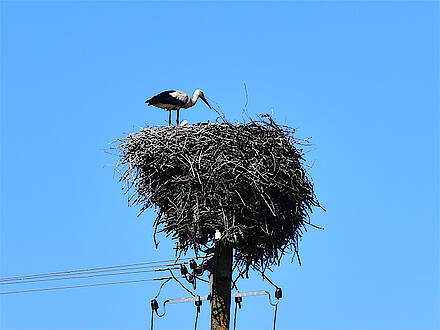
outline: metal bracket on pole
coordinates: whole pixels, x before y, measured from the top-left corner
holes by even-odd
[[[273,306],[275,306],[279,303],[279,299],[277,298],[276,297],[276,301],[273,303],[271,299],[271,295],[268,291],[264,290],[261,290],[257,291],[252,291],[242,292],[232,293],[231,297],[233,298],[238,297],[255,296],[268,294],[269,303]]]
[[[162,314],[158,314],[157,308],[155,311],[158,316],[163,316],[165,313],[165,306],[168,302],[168,304],[173,304],[191,302],[202,301],[207,300],[211,300],[211,295],[206,295],[202,296],[188,297],[176,298],[168,299],[164,301],[163,306],[163,312]],[[268,295],[269,302],[272,306],[276,306],[279,302],[279,298],[276,298],[275,302],[272,302],[271,296],[270,292],[269,292],[265,290],[259,290],[255,291],[251,291],[241,292],[232,293],[231,296],[233,298],[240,297],[255,296],[264,295]]]

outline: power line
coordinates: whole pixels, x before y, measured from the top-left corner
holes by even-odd
[[[164,260],[149,262],[137,263],[120,265],[101,267],[88,268],[73,270],[54,272],[35,274],[16,276],[10,277],[0,278],[0,282],[25,279],[38,278],[57,276],[61,276],[70,274],[75,273],[92,273],[96,271],[104,270],[108,271],[115,270],[119,270],[116,268],[124,268],[145,265],[156,265],[149,267],[167,266],[164,264],[168,263],[173,262],[173,265],[178,265],[183,263],[181,262],[175,262],[175,259],[167,259],[169,260]],[[184,261],[183,264],[192,258],[181,258],[180,260]]]
[[[22,293],[26,293],[44,291],[56,290],[67,289],[99,286],[108,285],[112,285],[130,283],[134,283],[152,281],[159,281],[171,279],[173,277],[163,277],[159,278],[146,279],[132,280],[124,281],[110,282],[98,283],[79,285],[68,286],[54,287],[47,288],[33,289],[26,290],[12,291],[0,292],[0,295],[13,294]]]
[[[160,269],[140,270],[136,271],[120,272],[112,273],[100,274],[88,275],[74,276],[70,276],[54,278],[35,279],[27,280],[21,280],[17,281],[7,282],[0,283],[0,285],[6,285],[17,284],[30,283],[47,281],[62,280],[66,280],[84,278],[89,278],[105,276],[123,275],[128,274],[155,272],[167,271],[171,268],[158,268]],[[178,267],[173,267],[173,269],[178,269]],[[84,273],[79,273],[82,274]]]
[[[103,273],[107,273],[116,271],[120,271],[142,269],[147,269],[154,268],[149,271],[154,271],[157,266],[166,267],[170,267],[176,266],[172,264],[167,264],[165,265],[156,265],[146,266],[130,267],[113,269],[101,270],[89,271],[69,273],[63,273],[51,275],[31,276],[16,277],[15,279],[9,280],[4,280],[0,281],[0,285],[8,284],[12,281],[18,281],[15,283],[25,283],[29,280],[32,280],[46,278],[50,278],[47,280],[56,280],[55,276],[56,277],[68,277],[78,275],[90,274]],[[177,266],[181,264],[176,264]]]

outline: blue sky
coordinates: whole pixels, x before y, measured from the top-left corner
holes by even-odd
[[[75,2],[1,1],[1,277],[171,258],[171,245],[164,236],[157,251],[152,240],[153,211],[137,217],[137,208],[128,208],[113,168],[118,159],[104,152],[110,142],[148,123],[164,124],[168,118],[165,112],[145,107],[144,100],[160,91],[174,88],[191,92],[198,87],[217,102],[231,120],[239,120],[244,102],[243,82],[247,84],[249,99],[248,110],[252,115],[273,111],[278,122],[297,128],[298,137],[314,137],[306,158],[311,164],[317,195],[328,211],[315,211],[311,221],[326,228],[322,231],[310,229],[301,243],[302,267],[287,257],[271,278],[284,289],[278,317],[278,329],[431,329],[439,327],[439,145],[438,122],[439,96],[439,3],[434,1],[270,2]],[[158,283],[149,283],[1,296],[1,328],[8,329],[146,329],[150,310],[147,304],[158,288]],[[270,329],[273,311],[264,298],[247,298],[238,316],[239,329]],[[166,317],[156,322],[156,329],[193,328],[194,308],[191,304],[170,307]],[[202,103],[180,114],[191,123],[216,118]],[[241,290],[272,289],[256,275],[240,284]],[[177,285],[167,285],[160,298],[187,296]],[[198,329],[208,328],[209,308],[203,305]]]

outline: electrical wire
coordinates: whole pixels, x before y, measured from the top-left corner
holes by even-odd
[[[153,330],[154,330],[153,324],[154,316],[154,310],[152,310],[151,319],[151,324],[150,329]]]
[[[124,275],[127,274],[143,273],[154,272],[167,271],[171,268],[158,268],[160,269],[142,270],[135,271],[121,272],[112,273],[100,274],[88,275],[74,276],[70,276],[54,278],[48,278],[38,279],[26,280],[18,281],[6,282],[0,283],[0,285],[6,285],[17,284],[30,283],[47,281],[62,280],[66,280],[84,278],[90,278],[106,276]],[[173,269],[178,269],[177,267],[173,267]]]
[[[172,279],[171,277],[169,278],[161,284],[159,289],[158,292],[154,298],[155,299],[157,299],[160,294],[161,290],[166,283]]]
[[[238,303],[236,301],[235,305],[234,318],[234,322],[233,329],[235,330],[236,328],[236,323],[237,307]]]
[[[148,262],[118,265],[101,267],[87,268],[72,270],[45,273],[35,274],[16,276],[10,277],[0,278],[0,282],[15,280],[26,279],[37,277],[37,278],[44,277],[61,276],[73,273],[78,273],[98,271],[105,270],[109,271],[114,270],[117,268],[124,268],[137,266],[156,265],[150,267],[156,267],[165,266],[171,262],[175,262],[175,259],[169,259],[167,260],[163,260]],[[174,263],[171,265],[178,265],[183,263],[187,263],[191,258],[183,258],[180,260],[185,261],[180,263]]]
[[[175,276],[171,269],[169,269],[169,271],[173,279],[179,283],[181,287],[185,289],[188,292],[194,297],[195,297],[194,293],[192,292],[183,285]]]
[[[275,284],[263,273],[262,272],[263,279],[267,280],[267,281],[277,289],[280,288]]]
[[[197,330],[198,317],[199,315],[200,309],[198,306],[196,309],[196,314],[195,323],[194,330]]]
[[[123,281],[111,282],[96,283],[80,285],[65,286],[34,289],[22,290],[16,291],[12,291],[0,292],[0,295],[12,294],[23,293],[46,291],[77,288],[89,287],[109,285],[123,284],[130,283],[146,282],[151,281],[159,281],[171,279],[173,277],[160,277],[162,278],[157,278],[143,279]]]
[[[206,283],[210,283],[210,281],[204,279],[198,276],[195,276],[197,279],[201,281]]]
[[[273,330],[276,330],[276,322],[277,310],[278,304],[275,305],[274,319],[273,326]]]
[[[176,266],[173,264],[168,264],[164,265],[153,265],[133,267],[129,267],[101,270],[84,271],[59,273],[51,275],[43,275],[19,276],[9,279],[0,279],[0,285],[7,284],[6,282],[16,281],[20,283],[25,283],[25,281],[30,280],[46,278],[50,278],[67,276],[71,276],[87,274],[105,273],[117,271],[133,270],[138,269],[147,269],[154,268],[159,266],[163,267],[170,266]]]

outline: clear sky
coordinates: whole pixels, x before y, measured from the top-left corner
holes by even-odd
[[[205,95],[216,101],[231,120],[239,120],[244,102],[243,82],[247,84],[249,99],[248,110],[252,115],[273,111],[276,121],[297,128],[298,137],[314,137],[307,154],[318,197],[328,212],[316,210],[311,221],[326,228],[322,231],[310,229],[301,243],[302,267],[288,258],[271,276],[285,293],[279,308],[278,329],[431,329],[439,327],[439,120],[439,3],[434,1],[268,2],[129,2],[1,1],[1,277],[7,276],[167,259],[172,256],[171,245],[164,236],[157,251],[152,242],[153,211],[137,217],[138,208],[128,208],[113,168],[117,158],[104,152],[110,142],[146,124],[165,124],[168,114],[145,106],[144,99],[166,89],[205,90]],[[8,329],[146,329],[150,311],[148,302],[158,289],[158,282],[1,296],[1,328]],[[270,329],[274,312],[264,297],[246,298],[238,316],[238,329]],[[158,320],[156,329],[192,329],[195,310],[193,304],[171,306],[166,317]],[[216,118],[202,102],[180,114],[191,123]],[[270,289],[256,274],[239,285],[242,290]],[[188,296],[178,285],[166,285],[160,299]],[[198,329],[208,329],[209,307],[204,303]],[[208,293],[205,285],[199,294]]]

